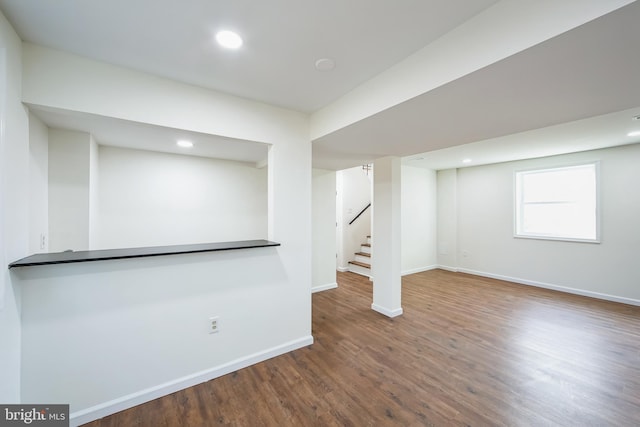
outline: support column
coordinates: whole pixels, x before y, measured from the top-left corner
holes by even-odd
[[[374,162],[373,175],[374,179],[373,188],[372,264],[373,270],[373,298],[372,309],[390,317],[395,317],[402,314],[401,299],[401,206],[400,202],[401,182],[401,163],[399,157],[385,157]]]

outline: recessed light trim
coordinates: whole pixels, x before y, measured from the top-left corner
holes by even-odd
[[[462,160],[462,163],[467,164],[472,162],[472,159],[468,158],[466,158]]]
[[[185,140],[178,140],[176,144],[180,147],[183,148],[191,148],[193,147],[193,143],[191,141]]]
[[[318,59],[315,63],[315,68],[319,71],[329,71],[334,69],[336,64],[334,60],[330,58],[320,58],[322,59]]]
[[[215,38],[218,44],[225,48],[232,49],[237,49],[241,47],[243,42],[242,38],[235,32],[226,30],[223,30],[216,33]]]
[[[632,131],[627,134],[627,136],[632,137],[636,136],[640,136],[640,131]]]

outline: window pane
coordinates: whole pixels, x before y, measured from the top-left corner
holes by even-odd
[[[568,204],[543,204],[525,205],[524,210],[524,221],[522,231],[527,234],[533,234],[554,237],[567,237],[572,238],[595,239],[595,210],[591,216],[583,210],[579,205]]]
[[[591,195],[595,190],[595,170],[594,165],[589,165],[592,166],[587,168],[583,166],[567,169],[546,171],[528,172],[523,173],[524,178],[525,194],[524,202],[548,202],[573,201],[580,200]]]
[[[593,240],[597,240],[597,209],[596,164],[589,164],[580,166],[536,171],[519,172],[515,175],[517,180],[516,215],[516,235],[526,236]]]

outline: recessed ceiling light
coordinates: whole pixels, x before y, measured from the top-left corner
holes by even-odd
[[[640,136],[640,131],[633,131],[627,134],[629,137]]]
[[[462,163],[468,164],[469,163],[473,160],[469,158],[466,158],[462,160]]]
[[[335,62],[333,59],[327,58],[320,58],[322,59],[318,59],[315,63],[315,68],[320,71],[327,71],[331,70],[335,68]]]
[[[637,116],[633,116],[632,119],[633,120],[640,120],[640,115],[635,115]]]
[[[191,141],[183,140],[178,140],[177,143],[178,146],[182,148],[189,148],[193,147],[193,143]]]
[[[236,49],[242,46],[243,42],[242,38],[236,33],[231,31],[224,30],[217,33],[215,37],[217,42],[222,46],[226,48],[232,49]]]

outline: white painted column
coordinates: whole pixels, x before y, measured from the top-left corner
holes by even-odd
[[[374,162],[373,174],[374,178],[373,187],[372,265],[373,269],[373,300],[372,309],[390,317],[395,317],[401,315],[403,311],[401,305],[401,218],[401,163],[399,157],[385,157]]]

